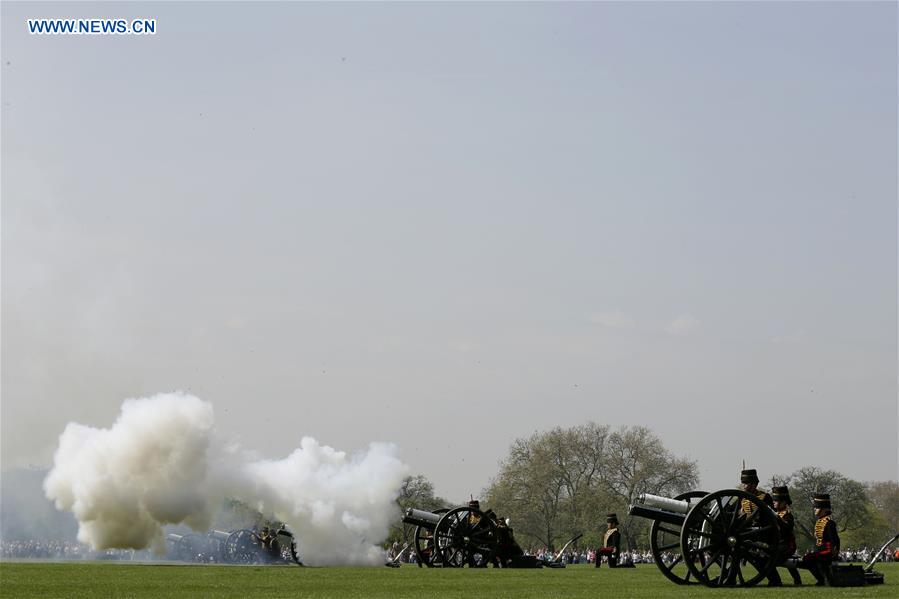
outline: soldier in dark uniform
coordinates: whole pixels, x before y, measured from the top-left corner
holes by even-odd
[[[770,494],[758,487],[759,480],[756,469],[743,469],[741,472],[741,489],[745,492],[756,497],[762,503],[773,509],[773,500]],[[755,506],[749,499],[741,499],[740,512],[750,517],[756,510]],[[775,567],[768,576],[768,586],[782,586],[782,581]],[[737,576],[737,569],[732,567],[728,577],[728,584],[736,584]]]
[[[741,486],[742,490],[752,495],[756,496],[759,500],[773,509],[773,500],[770,494],[758,487],[759,479],[755,469],[745,469],[741,471]],[[746,514],[751,514],[754,509],[752,502],[745,499],[741,501],[741,511]]]
[[[261,557],[266,561],[273,561],[276,557],[280,555],[280,545],[268,526],[264,526],[258,538],[262,551]]]
[[[606,520],[607,526],[603,541],[603,547],[597,550],[595,560],[595,568],[601,567],[602,559],[603,556],[607,557],[610,568],[616,568],[618,564],[618,560],[620,552],[620,545],[621,535],[618,526],[619,522],[615,513],[609,513]]]
[[[795,520],[790,507],[792,503],[787,486],[774,486],[771,493],[774,504],[774,509],[778,516],[781,534],[781,545],[779,549],[779,563],[793,556],[796,550],[796,542],[794,530]],[[787,567],[795,585],[801,585],[802,581],[798,570],[794,567]]]
[[[806,554],[802,559],[802,563],[812,574],[816,579],[816,586],[822,586],[831,582],[831,563],[839,556],[840,542],[836,525],[831,515],[831,503],[829,494],[815,494],[813,499],[816,521],[814,530],[815,538],[815,550]]]
[[[497,551],[493,560],[495,565],[502,567],[513,567],[523,561],[521,559],[524,555],[524,551],[514,537],[514,532],[507,519],[496,516],[491,510],[487,510],[486,515],[493,520],[496,525]]]

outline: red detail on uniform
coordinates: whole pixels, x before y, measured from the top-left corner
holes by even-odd
[[[833,549],[833,544],[829,541],[822,541],[820,546],[821,548],[815,552],[815,555],[820,558],[826,558],[831,556]]]

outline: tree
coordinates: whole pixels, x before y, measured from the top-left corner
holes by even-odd
[[[527,439],[519,439],[513,442],[508,457],[502,462],[500,472],[485,493],[485,499],[488,505],[503,517],[510,517],[519,537],[529,538],[548,548],[552,548],[561,528],[561,507],[565,492],[561,483],[561,476],[558,468],[554,467],[554,449],[546,434],[535,434]]]
[[[882,481],[869,483],[867,489],[869,497],[874,507],[882,516],[891,530],[899,532],[899,484],[895,481]]]
[[[525,543],[535,543],[550,549],[579,533],[586,533],[581,544],[597,545],[601,536],[600,527],[608,510],[625,514],[630,501],[638,492],[677,493],[696,485],[697,474],[695,462],[677,458],[665,449],[658,437],[645,427],[624,427],[612,433],[606,425],[588,424],[565,429],[559,428],[514,441],[507,457],[500,463],[500,470],[485,493],[486,500],[493,509],[511,517],[517,534]],[[635,545],[640,526],[625,518],[621,529],[631,546]]]
[[[665,449],[659,437],[646,427],[621,428],[610,436],[608,446],[606,487],[617,500],[618,512],[626,512],[627,506],[641,493],[672,496],[695,488],[698,482],[698,473],[695,461],[676,457]],[[622,520],[621,531],[631,547],[637,545],[637,540],[648,532],[648,521],[628,515]]]

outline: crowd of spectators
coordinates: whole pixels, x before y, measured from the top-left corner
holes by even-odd
[[[95,551],[85,544],[69,541],[41,540],[2,540],[0,544],[0,559],[35,559],[58,560],[146,560],[153,558],[148,550],[138,551],[127,549],[112,549],[100,551]]]
[[[840,561],[845,562],[857,562],[868,563],[873,557],[876,549],[870,549],[866,547],[861,547],[854,549],[845,549],[840,552]],[[884,562],[891,562],[899,560],[899,549],[894,551],[889,548],[885,548],[878,557],[877,561]]]
[[[89,546],[72,541],[4,540],[0,542],[0,558],[5,559],[93,560],[148,560],[153,558],[148,550],[138,551],[127,549],[111,549],[103,551],[94,551]],[[866,563],[872,559],[875,550],[865,547],[845,549],[840,552],[840,561]],[[591,550],[567,551],[560,560],[565,564],[593,564],[595,560],[595,552]],[[622,551],[621,562],[638,564],[655,562],[649,550]],[[555,559],[555,554],[547,548],[538,548],[525,552],[544,561],[551,561]],[[899,551],[885,548],[877,560],[883,562],[899,561]],[[406,550],[399,561],[406,563],[415,563],[416,557],[414,551]],[[392,559],[401,549],[398,544],[388,549],[388,558]],[[662,557],[667,564],[673,561],[678,555],[666,552]]]

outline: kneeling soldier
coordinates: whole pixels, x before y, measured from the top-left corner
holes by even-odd
[[[812,574],[816,579],[816,586],[822,586],[831,582],[831,565],[834,559],[838,557],[840,548],[840,542],[835,521],[831,516],[831,503],[829,494],[814,494],[814,513],[816,518],[815,529],[815,550],[806,554],[803,558],[802,563]]]
[[[602,557],[607,556],[609,567],[613,568],[617,567],[620,550],[620,542],[621,536],[618,527],[618,521],[616,513],[611,513],[607,515],[607,530],[604,535],[603,546],[597,550],[595,560],[595,568],[601,567]]]
[[[778,516],[781,533],[781,545],[779,548],[779,557],[778,561],[782,562],[793,556],[796,550],[796,543],[794,530],[795,524],[795,519],[789,506],[792,504],[787,486],[774,486],[771,493],[774,504],[774,509]],[[800,574],[795,567],[787,567],[795,585],[802,585]]]

